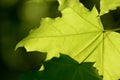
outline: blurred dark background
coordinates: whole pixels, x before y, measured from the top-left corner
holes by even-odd
[[[60,15],[60,14],[57,9],[58,8],[58,4],[57,0],[0,0],[0,39],[0,61],[0,80],[19,80],[19,75],[30,71],[33,70],[37,70],[40,68],[41,64],[45,58],[45,56],[43,53],[37,52],[28,52],[28,54],[24,48],[18,48],[15,52],[15,47],[18,42],[28,35],[30,30],[34,28],[39,26],[41,18],[47,17],[51,17],[53,18]]]

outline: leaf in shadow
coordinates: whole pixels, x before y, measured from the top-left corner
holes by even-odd
[[[45,69],[42,71],[34,71],[29,73],[25,75],[23,75],[21,76],[21,80],[102,80],[102,77],[100,76],[99,75],[96,68],[94,67],[93,66],[94,62],[88,62],[80,63],[80,64],[68,56],[66,55],[61,54],[59,58],[57,58],[55,57],[50,60],[45,62],[44,65]]]

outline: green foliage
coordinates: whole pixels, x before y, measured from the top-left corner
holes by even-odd
[[[99,74],[104,76],[103,80],[115,80],[120,78],[120,69],[119,71],[120,65],[120,64],[117,63],[120,61],[120,47],[119,49],[120,41],[120,34],[116,32],[114,32],[120,30],[120,28],[105,30],[100,18],[102,15],[106,13],[110,10],[112,10],[120,6],[120,0],[103,0],[100,1],[100,14],[94,6],[93,9],[91,11],[84,7],[84,5],[78,0],[58,0],[60,5],[59,8],[62,14],[62,17],[58,17],[54,19],[52,18],[44,18],[41,22],[40,27],[31,31],[29,35],[29,36],[24,39],[19,43],[18,43],[17,47],[25,47],[27,51],[35,51],[46,52],[48,53],[47,56],[46,60],[48,60],[54,57],[58,57],[59,55],[59,53],[64,53],[67,55],[68,55],[80,63],[87,62],[95,62],[95,64],[94,66],[99,70]],[[111,3],[109,6],[108,1]],[[72,74],[71,72],[70,76]]]
[[[101,15],[105,14],[106,13],[110,10],[113,10],[120,6],[120,0],[101,0]]]
[[[27,74],[21,76],[21,80],[102,80],[102,77],[99,76],[96,69],[93,66],[94,63],[90,62],[80,63],[80,64],[68,56],[66,55],[61,54],[59,58],[55,58],[55,57],[50,60],[45,62],[44,64],[45,68],[44,71],[34,71]]]

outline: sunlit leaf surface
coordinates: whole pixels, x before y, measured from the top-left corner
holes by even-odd
[[[44,18],[41,22],[40,27],[32,31],[31,31],[30,35],[21,41],[17,46],[18,47],[24,46],[27,50],[28,51],[35,51],[48,52],[46,61],[47,60],[53,58],[51,57],[59,56],[59,53],[64,53],[67,55],[68,55],[79,62],[79,63],[84,62],[95,62],[95,65],[99,71],[100,75],[102,75],[105,77],[102,79],[107,80],[116,80],[120,78],[120,66],[119,61],[120,63],[120,47],[119,49],[120,41],[120,34],[114,31],[120,30],[119,29],[105,30],[101,23],[99,14],[98,13],[95,7],[90,11],[86,8],[84,7],[82,3],[79,2],[79,0],[58,0],[60,5],[59,8],[62,14],[62,17],[58,17],[54,19],[48,18]],[[103,14],[105,10],[106,11],[113,8],[107,8],[106,6],[106,10],[103,6],[105,2],[102,0],[101,1],[101,10],[100,14]],[[110,3],[114,5],[114,1]],[[120,2],[118,0],[116,1]],[[106,1],[108,0],[104,0]]]

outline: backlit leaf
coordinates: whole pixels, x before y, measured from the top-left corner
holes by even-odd
[[[120,0],[101,0],[101,15],[106,13],[110,11],[108,10],[113,10],[117,8],[118,7],[120,7]]]
[[[95,62],[95,65],[99,71],[99,74],[104,76],[103,80],[116,80],[120,78],[120,63],[119,65],[120,57],[120,47],[119,49],[120,41],[120,34],[114,31],[120,30],[120,29],[104,30],[104,28],[101,23],[99,14],[98,13],[95,7],[90,11],[84,7],[82,3],[79,2],[79,0],[58,0],[60,5],[59,8],[62,14],[62,17],[58,17],[54,19],[50,18],[44,18],[41,22],[41,23],[40,27],[32,31],[31,32],[29,36],[24,39],[19,43],[18,43],[17,47],[21,47],[24,46],[27,50],[28,51],[33,51],[48,52],[46,61],[47,60],[53,58],[51,57],[59,56],[59,53],[65,53],[79,62],[79,63],[84,62]],[[106,11],[113,8],[107,8],[101,7],[101,14],[103,14],[105,10]],[[105,5],[103,0],[101,0],[101,6]],[[112,4],[112,0],[110,4],[112,5],[113,4],[114,5],[114,0]],[[115,8],[118,5],[114,6]],[[118,0],[116,1],[120,2]],[[102,10],[103,8],[103,12]]]

